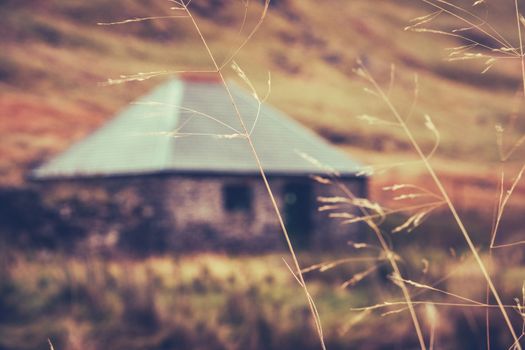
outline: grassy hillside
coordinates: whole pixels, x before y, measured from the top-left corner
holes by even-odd
[[[481,49],[484,55],[496,54],[500,39],[515,47],[519,44],[512,1],[491,1],[473,8],[471,0],[454,1],[479,14],[476,23],[490,23],[500,32],[492,38],[469,28],[446,35],[405,31],[412,19],[436,10],[422,0],[275,0],[259,31],[235,58],[262,95],[266,89],[269,71],[272,78],[270,102],[373,168],[372,195],[385,200],[385,211],[407,204],[392,199],[397,193],[381,191],[384,184],[416,183],[431,190],[435,187],[401,128],[393,126],[391,111],[372,93],[366,91],[367,82],[354,72],[359,59],[404,116],[414,109],[407,123],[425,153],[433,148],[436,138],[424,116],[429,115],[439,131],[440,145],[431,160],[474,240],[472,252],[479,248],[506,304],[514,305],[513,297],[520,296],[523,268],[521,212],[525,199],[523,185],[519,182],[499,224],[498,244],[513,242],[514,249],[486,248],[495,229],[494,216],[479,211],[493,212],[502,168],[509,184],[525,152],[520,142],[506,166],[499,163],[496,126],[504,129],[502,147],[509,150],[525,131],[524,110],[519,59],[502,59],[482,75],[486,58],[448,62],[449,48],[479,42],[490,49]],[[20,256],[5,243],[24,242],[24,235],[5,230],[0,244],[0,348],[28,349],[45,347],[45,337],[51,337],[59,348],[96,349],[107,343],[114,348],[169,348],[186,343],[188,348],[269,348],[261,339],[270,337],[275,349],[318,348],[301,292],[279,254],[255,257],[210,255],[129,259],[116,253],[112,259],[83,253],[71,258],[39,251]],[[112,85],[100,83],[141,72],[212,69],[212,63],[189,18],[174,18],[173,1],[163,0],[47,0],[0,0],[0,93],[0,189],[6,193],[29,191],[7,214],[31,229],[40,226],[39,218],[49,212],[32,210],[31,187],[13,190],[4,187],[25,187],[24,175],[33,166],[51,158],[110,119],[118,111],[169,76]],[[406,347],[415,345],[415,335],[402,308],[383,318],[381,308],[364,316],[362,325],[348,309],[399,298],[399,291],[387,276],[391,271],[383,261],[386,255],[399,263],[402,275],[482,302],[486,297],[486,283],[467,253],[464,239],[447,211],[432,213],[430,220],[410,234],[388,234],[408,221],[401,215],[390,215],[383,223],[389,249],[395,249],[396,256],[374,246],[365,246],[381,266],[369,273],[365,271],[375,263],[349,264],[325,273],[305,273],[324,322],[330,349],[347,348],[349,344],[372,344],[371,348],[389,348],[393,342]],[[255,25],[263,8],[261,1],[192,0],[190,8],[218,62],[227,59]],[[485,321],[484,309],[462,310],[440,305],[437,326],[438,343],[445,348],[483,348]],[[427,301],[448,302],[445,294],[410,284],[409,291],[426,311],[419,311],[427,335],[434,331]],[[449,32],[470,25],[443,13],[428,27]],[[494,309],[492,343],[511,344],[508,336]],[[111,26],[96,24],[150,16],[162,18]],[[325,256],[300,256],[302,267],[324,261]],[[364,283],[349,291],[341,286],[342,282],[363,279]],[[356,244],[341,257],[359,257]],[[512,322],[521,327],[520,314],[512,313]],[[238,79],[231,68],[223,71],[231,79]],[[377,337],[378,330],[388,329],[389,337]],[[59,214],[69,216],[67,208]]]
[[[385,88],[389,85],[391,63],[396,66],[396,79],[391,95],[393,102],[402,111],[409,111],[414,93],[413,74],[419,77],[419,100],[409,124],[424,149],[432,149],[434,137],[424,126],[423,113],[431,115],[441,134],[441,144],[437,159],[457,159],[463,173],[484,173],[497,159],[494,124],[508,124],[512,113],[522,107],[515,90],[520,86],[519,62],[508,60],[482,75],[483,62],[447,62],[445,48],[464,44],[457,38],[404,31],[410,19],[431,12],[432,8],[418,1],[322,1],[279,0],[275,2],[259,31],[236,59],[257,87],[264,91],[268,72],[272,73],[272,92],[270,102],[367,162],[384,161],[383,155],[397,154],[402,161],[409,158],[410,147],[401,130],[383,125],[370,125],[355,117],[364,114],[391,120],[391,116],[377,98],[363,91],[365,83],[353,73],[359,57]],[[2,0],[0,4],[2,12],[8,14],[0,24],[2,49],[0,53],[0,172],[2,185],[21,184],[24,172],[32,166],[47,159],[96,128],[129,102],[166,77],[103,87],[99,83],[121,75],[162,70],[210,69],[210,60],[188,18],[162,19],[116,26],[97,26],[98,22],[117,21],[130,18],[174,15],[168,2],[159,0],[145,2],[129,0],[103,1],[18,1]],[[249,2],[246,25],[239,35],[244,12],[243,2],[195,0],[191,8],[218,61],[226,58],[257,21],[263,5],[256,1]],[[488,12],[496,27],[515,41],[515,29],[511,22],[512,14],[507,6],[498,6]],[[525,128],[524,123],[519,119],[506,133],[509,145]],[[449,29],[458,24],[446,18],[437,24],[440,28]],[[437,166],[447,171],[448,163],[437,161]]]

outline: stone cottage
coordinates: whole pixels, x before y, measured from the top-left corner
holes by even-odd
[[[208,77],[188,76],[168,81],[126,108],[101,128],[32,172],[32,179],[56,198],[72,196],[82,203],[83,212],[98,212],[86,222],[91,235],[124,245],[163,250],[213,249],[268,250],[284,246],[278,222],[246,138],[242,136],[242,127],[226,90],[222,84]],[[357,176],[359,163],[283,113],[265,104],[260,105],[252,95],[234,83],[228,83],[232,95],[253,141],[293,240],[297,246],[327,246],[349,239],[358,233],[359,225],[343,225],[318,210],[317,197],[339,195],[337,188],[311,180],[313,175],[324,175],[325,171],[302,154],[336,170],[345,184],[358,196],[367,196],[367,178]],[[74,220],[77,208],[65,205],[60,211]]]

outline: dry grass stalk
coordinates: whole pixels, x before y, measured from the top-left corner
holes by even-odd
[[[321,321],[317,308],[304,280],[302,271],[282,216],[255,147],[252,141],[251,136],[258,120],[261,105],[268,96],[270,92],[271,78],[268,79],[268,93],[262,100],[243,71],[234,61],[239,52],[250,40],[262,24],[267,14],[270,0],[265,0],[262,12],[258,21],[239,46],[235,48],[229,57],[219,64],[211,50],[207,41],[189,7],[191,1],[177,0],[169,0],[176,5],[171,10],[183,12],[183,14],[169,17],[186,18],[190,20],[208,55],[214,69],[197,71],[186,70],[174,71],[162,71],[142,73],[126,76],[122,76],[118,79],[108,79],[106,85],[117,84],[133,81],[141,81],[155,77],[181,73],[210,73],[217,74],[231,102],[243,130],[237,130],[228,125],[226,125],[236,133],[231,135],[205,135],[225,138],[242,137],[246,139],[257,165],[279,223],[293,261],[294,269],[288,266],[304,292],[317,330],[322,349],[326,349]],[[251,129],[247,127],[225,79],[223,72],[229,65],[246,84],[250,87],[252,94],[259,106],[255,122]],[[116,25],[156,19],[161,17],[146,17],[142,18],[135,18],[109,23],[99,23],[99,25]],[[241,34],[245,26],[249,1],[243,1],[245,9],[243,20],[239,33]],[[224,123],[212,116],[194,111],[190,111],[204,117],[209,118],[224,125]],[[178,132],[178,131],[166,133],[166,136],[195,136]]]
[[[470,235],[458,213],[456,208],[449,196],[443,184],[429,161],[429,155],[424,153],[404,119],[385,92],[362,63],[358,61],[359,67],[357,73],[363,78],[370,83],[374,90],[387,107],[404,131],[411,144],[420,158],[435,184],[454,218],[486,281],[492,294],[496,300],[508,328],[515,342],[518,340],[512,324],[498,292],[487,269],[478,252],[472,240]],[[516,345],[521,349],[520,344]]]
[[[314,301],[309,292],[302,273],[301,268],[293,247],[283,218],[278,207],[275,197],[271,188],[252,140],[251,135],[247,127],[223,75],[222,70],[237,54],[247,42],[255,33],[261,24],[267,13],[269,4],[269,0],[265,0],[264,8],[259,21],[246,39],[225,63],[221,66],[219,66],[200,28],[191,12],[188,8],[187,4],[183,2],[177,2],[185,11],[188,15],[204,46],[229,97],[247,140],[260,172],[261,177],[264,183],[280,225],[293,261],[296,274],[295,275],[307,298],[308,302],[316,327],[322,348],[326,349],[320,317]]]
[[[402,276],[397,260],[398,256],[393,252],[382,231],[379,226],[374,220],[377,216],[382,221],[386,215],[381,205],[370,200],[357,197],[352,191],[339,180],[340,174],[334,171],[330,171],[330,168],[324,165],[309,155],[301,154],[304,158],[325,171],[329,180],[323,179],[322,183],[335,186],[339,189],[344,196],[322,197],[317,199],[323,205],[319,208],[323,210],[341,209],[341,204],[351,205],[357,208],[361,213],[357,218],[366,223],[369,228],[373,231],[380,244],[380,248],[391,267],[395,276]],[[410,314],[419,343],[421,349],[427,349],[418,317],[413,306],[411,296],[405,283],[402,280],[398,285],[401,290]],[[367,270],[356,275],[342,285],[342,287],[347,287],[358,282],[375,270],[379,266],[375,265]],[[370,214],[370,209],[376,214]],[[358,247],[362,247],[358,243]],[[349,220],[354,220],[354,217]]]
[[[444,0],[421,0],[436,9],[436,11],[424,16],[414,19],[412,24],[404,29],[458,37],[470,44],[451,49],[449,57],[450,61],[458,60],[485,59],[485,68],[482,73],[491,68],[498,60],[506,58],[518,58],[521,62],[521,67],[523,90],[525,94],[525,63],[521,27],[525,21],[519,12],[518,1],[514,1],[519,43],[519,49],[513,46],[489,24],[471,12]],[[436,150],[439,143],[439,134],[430,119],[426,116],[426,126],[436,135],[436,143],[429,155],[425,155],[419,146],[406,123],[407,118],[403,118],[391,102],[390,97],[391,85],[386,92],[379,85],[361,63],[357,73],[372,85],[372,89],[368,89],[372,94],[381,98],[402,128],[430,174],[449,208],[475,259],[487,282],[487,288],[494,297],[514,340],[512,348],[521,349],[520,342],[523,334],[517,337],[503,304],[487,270],[465,227],[441,182],[429,162],[429,158]],[[494,244],[503,213],[508,201],[521,177],[525,166],[523,166],[509,188],[504,195],[504,175],[502,171],[499,199],[495,214],[495,221],[491,234],[491,242],[489,250],[517,245],[524,242],[517,242],[498,246]],[[423,27],[443,14],[447,14],[458,19],[467,25],[467,27],[447,31]],[[525,140],[523,136],[514,143],[507,152],[503,151],[503,127],[497,127],[497,134],[498,148],[502,162],[506,161],[518,148]],[[476,30],[501,45],[501,47],[491,47],[475,41],[461,33],[470,30]],[[406,223],[397,228],[404,229],[416,219],[413,215]],[[474,50],[479,48],[488,49],[491,54]],[[488,334],[488,312],[487,314],[487,340],[490,348],[490,338]],[[401,199],[411,198],[419,195],[402,196]],[[477,6],[483,3],[483,1],[477,1],[472,5]],[[424,286],[419,284],[411,284],[418,287]],[[486,306],[488,305],[488,296]]]

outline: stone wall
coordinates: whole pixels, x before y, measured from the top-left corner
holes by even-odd
[[[286,248],[276,215],[262,180],[256,176],[204,176],[156,175],[150,176],[90,179],[46,182],[39,185],[45,193],[46,201],[57,209],[63,218],[85,228],[88,238],[83,241],[82,245],[107,247],[118,245],[129,250],[180,251],[203,250],[258,251]],[[270,184],[281,211],[285,217],[285,187],[291,183],[302,183],[311,185],[311,223],[310,248],[330,248],[348,240],[360,241],[360,225],[340,225],[337,219],[329,218],[326,212],[318,212],[316,198],[320,196],[342,196],[341,192],[334,186],[321,184],[307,178],[285,177],[272,177]],[[249,187],[251,204],[246,208],[228,209],[225,200],[225,185]],[[344,181],[356,195],[366,195],[366,181],[349,179]]]
[[[175,223],[174,227],[173,246],[198,248],[199,244],[204,249],[222,248],[263,250],[280,245],[280,238],[277,234],[279,226],[270,201],[261,180],[254,177],[225,177],[173,177],[166,180],[167,189],[166,196],[166,207],[170,211]],[[229,211],[225,208],[224,185],[244,185],[251,189],[251,209],[233,211]]]

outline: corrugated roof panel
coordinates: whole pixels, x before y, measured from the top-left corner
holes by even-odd
[[[186,119],[183,126],[179,131],[184,134],[194,134],[207,133],[217,136],[187,136],[176,139],[172,160],[174,168],[188,170],[245,172],[257,172],[257,166],[246,139],[222,137],[222,135],[230,135],[236,133],[221,123],[226,124],[237,130],[242,131],[238,116],[224,87],[219,84],[193,83],[186,86],[182,102],[184,107],[204,113],[220,121],[216,121],[201,115],[193,115],[190,120]],[[304,159],[297,152],[303,152],[325,164],[347,174],[356,173],[359,164],[314,133],[277,110],[264,104],[258,114],[258,104],[254,98],[233,84],[228,85],[240,113],[248,130],[253,130],[252,138],[266,173],[284,173],[295,174],[320,173],[319,167]]]
[[[258,169],[246,138],[231,136],[243,131],[237,114],[223,85],[216,82],[173,80],[161,86],[126,109],[115,118],[86,139],[78,143],[62,154],[34,171],[35,178],[134,174],[164,172],[245,173],[256,174]],[[255,99],[234,84],[228,84],[232,95],[248,130],[253,130],[252,138],[264,168],[268,174],[308,174],[321,172],[318,167],[300,156],[297,152],[303,152],[346,175],[354,175],[360,165],[345,154],[329,144],[319,136],[277,110],[266,105],[259,107]]]
[[[241,125],[230,99],[223,85],[215,83],[194,83],[186,83],[182,102],[184,107],[201,112],[209,117],[197,114],[189,115],[184,121],[183,127],[179,131],[183,134],[198,134],[177,138],[174,143],[174,151],[172,155],[173,168],[182,170],[213,171],[251,172],[256,171],[256,164],[250,152],[247,140],[239,137],[230,139],[228,137],[242,131]],[[251,107],[235,96],[237,104],[244,118],[249,119]]]
[[[134,103],[124,110],[114,119],[104,125],[94,133],[74,145],[66,151],[34,171],[33,175],[37,178],[68,176],[88,176],[114,174],[141,173],[160,171],[168,167],[169,156],[172,139],[165,137],[160,137],[157,133],[173,130],[177,122],[178,115],[172,106],[180,104],[182,85],[181,81],[171,81],[167,85],[157,88],[153,92]]]

